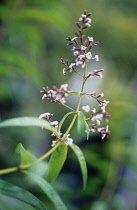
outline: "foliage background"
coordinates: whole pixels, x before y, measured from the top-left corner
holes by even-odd
[[[136,90],[137,86],[137,61],[136,57],[137,53],[137,4],[136,0],[112,0],[86,0],[82,1],[62,0],[30,0],[26,1],[22,0],[2,0],[0,6],[0,108],[1,120],[15,117],[26,116],[33,116],[38,117],[41,113],[50,112],[54,114],[54,120],[60,120],[68,110],[58,105],[49,105],[47,100],[42,101],[40,91],[43,86],[59,85],[68,83],[74,87],[78,85],[79,81],[71,74],[62,75],[62,64],[59,63],[61,57],[68,59],[73,62],[71,50],[67,47],[65,38],[70,35],[72,38],[76,28],[74,23],[82,13],[84,9],[93,13],[92,20],[92,25],[88,35],[93,36],[95,40],[100,42],[99,46],[95,48],[94,53],[100,55],[100,62],[96,68],[100,67],[106,69],[102,82],[98,81],[89,84],[88,88],[92,91],[103,91],[106,99],[112,101],[108,106],[108,110],[111,115],[110,124],[111,135],[110,139],[102,141],[98,135],[91,135],[89,141],[86,140],[85,135],[77,133],[76,128],[73,129],[72,134],[74,140],[81,148],[85,155],[88,166],[89,179],[87,187],[85,191],[82,190],[80,170],[77,162],[70,151],[68,157],[61,174],[53,184],[53,185],[67,205],[69,209],[90,209],[94,210],[119,209],[136,209],[137,192],[136,185],[137,179],[136,154],[137,132],[137,116],[136,112],[137,108]],[[38,157],[50,149],[51,139],[50,132],[39,129],[29,128],[11,128],[1,130],[0,139],[0,167],[3,168],[15,166],[19,160],[14,151],[17,143],[21,142],[25,148],[32,150],[34,154]],[[2,178],[10,182],[29,189],[48,205],[49,209],[53,208],[49,202],[36,187],[21,175],[17,173],[7,175]],[[14,199],[3,196],[0,201],[3,209],[24,209],[31,210],[32,208]],[[43,174],[46,167],[46,162],[37,173]],[[69,102],[73,105],[71,98]]]

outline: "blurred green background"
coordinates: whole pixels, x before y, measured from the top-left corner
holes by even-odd
[[[111,101],[107,108],[111,116],[110,123],[111,137],[102,141],[98,135],[91,135],[88,142],[84,134],[78,134],[75,127],[71,133],[75,143],[79,145],[84,153],[87,162],[89,175],[87,188],[83,192],[79,166],[71,150],[69,150],[68,158],[63,168],[62,172],[53,185],[69,209],[73,210],[106,210],[110,209],[119,210],[137,210],[137,137],[137,100],[136,96],[137,84],[137,0],[83,0],[40,0],[2,0],[0,4],[0,115],[1,121],[6,119],[25,116],[32,116],[39,117],[40,113],[49,112],[54,114],[53,120],[61,120],[64,115],[68,110],[58,104],[49,105],[49,101],[41,100],[42,95],[40,93],[41,87],[55,85],[59,87],[62,84],[68,83],[74,87],[79,83],[78,79],[72,74],[66,73],[66,77],[62,73],[63,66],[60,62],[60,58],[69,59],[71,63],[75,60],[72,55],[71,47],[66,46],[67,42],[65,38],[68,36],[74,37],[74,33],[77,29],[74,22],[76,22],[85,9],[89,12],[93,12],[92,19],[92,26],[88,31],[88,35],[94,37],[94,41],[99,41],[100,43],[94,50],[94,54],[99,54],[100,60],[95,69],[104,68],[105,72],[101,84],[99,79],[88,85],[89,93],[97,90],[100,94],[103,90],[106,99]],[[0,137],[0,167],[3,168],[15,166],[20,162],[15,150],[17,143],[21,142],[25,148],[31,150],[38,157],[46,152],[50,147],[52,139],[49,132],[38,128],[7,128],[1,130]],[[40,198],[49,207],[46,209],[54,209],[48,200],[37,187],[30,183],[21,174],[17,173],[3,176],[3,179],[28,189]],[[29,210],[33,209],[22,202],[3,196],[0,199],[1,210]],[[41,167],[38,173],[45,174],[46,161]],[[67,128],[70,119],[67,120],[66,125]],[[72,104],[72,101],[68,99],[68,103]],[[91,103],[90,106],[97,106]]]

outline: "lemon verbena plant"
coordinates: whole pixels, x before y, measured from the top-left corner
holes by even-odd
[[[93,80],[95,76],[102,79],[104,69],[94,70],[92,72],[88,72],[88,65],[91,65],[93,61],[99,62],[99,56],[93,54],[93,48],[99,44],[99,42],[95,41],[92,36],[85,35],[85,31],[90,27],[92,21],[90,17],[93,13],[89,13],[85,10],[77,22],[75,23],[78,29],[73,38],[69,36],[66,39],[68,43],[67,44],[71,49],[74,56],[74,60],[72,64],[68,59],[61,58],[61,62],[63,66],[63,75],[75,73],[77,76],[82,78],[81,89],[79,93],[68,87],[68,84],[63,84],[59,87],[54,85],[52,89],[47,86],[41,90],[43,100],[48,99],[51,104],[56,103],[65,106],[69,110],[60,122],[56,121],[52,121],[53,114],[48,112],[43,113],[38,117],[40,118],[28,117],[17,118],[4,121],[0,123],[0,128],[11,126],[38,126],[50,130],[54,139],[51,143],[51,149],[41,157],[37,158],[20,144],[17,145],[16,152],[20,154],[21,158],[21,162],[18,166],[0,170],[1,175],[17,171],[22,172],[27,175],[40,186],[43,191],[52,201],[56,209],[66,209],[65,205],[53,188],[50,183],[57,177],[61,170],[66,159],[69,145],[75,153],[79,162],[82,174],[84,188],[86,187],[87,177],[87,169],[84,156],[80,148],[74,143],[75,139],[69,135],[77,118],[77,121],[85,133],[88,139],[90,132],[99,132],[102,139],[108,137],[110,133],[108,125],[102,128],[102,121],[108,122],[110,116],[106,110],[106,106],[108,105],[109,101],[103,99],[104,95],[103,93],[89,92],[87,93],[83,91],[86,83],[89,79]],[[1,192],[9,196],[14,197],[40,209],[45,209],[44,204],[39,199],[29,192],[17,186],[16,187],[11,184],[1,180],[0,185]],[[39,162],[51,155],[46,176],[46,178],[41,177],[31,172],[27,169]],[[99,105],[98,108],[91,107],[87,104],[81,106],[83,96],[87,96],[95,99]],[[66,104],[66,97],[70,97],[75,95],[80,95],[75,109]],[[72,114],[72,119],[65,132],[62,132],[62,126],[65,122],[66,118]],[[81,67],[82,71],[78,71]],[[24,195],[26,196],[24,200]]]

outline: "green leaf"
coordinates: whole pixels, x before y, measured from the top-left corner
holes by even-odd
[[[56,208],[58,210],[67,210],[66,206],[65,205],[59,196],[53,188],[46,180],[39,176],[35,174],[30,173],[27,171],[23,171],[23,173],[27,174],[35,183],[39,185],[39,186],[48,197],[52,202]]]
[[[32,151],[26,150],[25,150],[21,143],[19,143],[16,148],[16,153],[19,154],[20,154],[21,158],[21,164],[33,163],[37,160],[35,156],[30,152]]]
[[[62,119],[59,124],[58,129],[58,131],[60,131],[63,124],[63,123],[68,116],[72,114],[74,114],[74,112],[68,112]]]
[[[39,199],[29,192],[17,186],[6,182],[2,180],[0,180],[0,193],[8,196],[19,200],[24,202],[32,206],[36,209],[41,210],[46,210],[45,206],[43,204]]]
[[[87,168],[85,158],[82,151],[81,150],[77,145],[73,144],[71,145],[69,145],[73,150],[75,153],[78,159],[80,166],[82,174],[83,182],[83,188],[85,189],[86,188],[87,180]]]
[[[52,154],[49,162],[49,166],[47,174],[46,179],[48,182],[52,182],[58,175],[60,172],[63,166],[66,159],[68,148],[67,146],[63,141]]]
[[[58,136],[58,133],[56,129],[47,121],[43,119],[41,119],[34,117],[22,117],[20,118],[15,118],[7,120],[4,121],[0,123],[0,128],[12,126],[23,126],[21,127],[28,126],[32,126],[41,127],[51,131],[57,134]]]
[[[78,112],[77,123],[77,128],[78,132],[82,132],[80,131],[83,130],[84,126],[84,120],[85,116],[84,116],[83,112],[79,111],[81,112]]]
[[[87,135],[87,141],[89,137],[89,127],[85,119],[84,122],[85,128],[86,130],[85,131]]]

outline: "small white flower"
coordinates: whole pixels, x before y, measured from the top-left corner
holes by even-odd
[[[44,113],[39,116],[40,119],[44,118],[48,119],[53,116],[51,113],[47,112],[48,113]]]
[[[77,48],[73,46],[72,50],[76,50]]]
[[[66,71],[65,72],[65,68],[63,68],[63,75],[65,75]]]
[[[56,145],[57,141],[53,140],[51,146],[54,147]]]
[[[92,117],[92,121],[102,120],[103,118],[103,114],[97,114],[97,115]]]
[[[69,68],[71,68],[72,69],[75,65],[75,63],[71,63],[69,66]]]
[[[67,103],[66,102],[66,101],[64,97],[63,97],[59,100],[61,104]]]
[[[87,23],[91,23],[93,21],[89,18],[86,18]]]
[[[57,126],[58,125],[58,121],[52,121],[50,124],[54,126]]]
[[[61,88],[65,90],[66,92],[67,90],[68,84],[64,84],[60,86],[62,87]]]
[[[84,19],[80,17],[79,20],[80,21],[82,21]]]
[[[92,113],[96,113],[96,109],[94,108],[90,111],[92,111]]]
[[[100,97],[104,97],[104,93],[102,92],[100,95]]]
[[[103,106],[101,107],[102,113],[105,113],[106,112],[105,108],[107,107],[105,106]]]
[[[76,66],[81,65],[82,65],[83,62],[77,59],[75,60],[76,62]]]
[[[97,130],[94,128],[91,129],[92,132],[96,132]]]
[[[106,128],[106,132],[108,132],[108,130],[109,126],[107,124]]]
[[[98,72],[98,76],[102,79],[103,75],[101,72]]]
[[[47,95],[45,93],[42,97],[42,101]]]
[[[100,102],[100,106],[107,106],[108,102],[109,103],[111,102],[109,101],[103,100],[105,101]]]
[[[65,144],[68,145],[72,145],[73,141],[73,139],[71,138],[67,138],[67,140],[65,140]]]
[[[86,27],[90,27],[91,25],[88,23],[85,24]]]
[[[86,50],[86,47],[83,45],[81,45],[81,50]]]
[[[95,55],[95,60],[98,61],[99,61],[99,56],[97,55]]]
[[[82,14],[81,17],[86,18],[86,15],[84,14]]]
[[[96,123],[99,127],[100,123],[100,120],[96,120]]]
[[[89,112],[90,110],[90,106],[88,105],[84,106],[82,108],[85,112]]]
[[[88,59],[91,59],[92,57],[91,51],[90,53],[89,51],[86,55],[87,60]]]
[[[75,37],[71,39],[71,41],[75,41],[78,37]]]
[[[82,62],[82,68],[86,67],[85,66],[85,62]]]
[[[92,42],[93,42],[93,37],[89,37],[88,35],[88,40]]]
[[[78,56],[79,54],[79,52],[77,51],[75,51],[73,52],[74,56]]]
[[[84,59],[85,57],[85,55],[79,55],[78,57],[81,61],[83,57]]]

